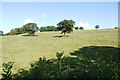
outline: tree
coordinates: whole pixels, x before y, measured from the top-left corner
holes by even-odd
[[[0,36],[3,36],[3,31],[0,30]]]
[[[10,31],[10,35],[17,35],[17,30],[13,29]]]
[[[49,31],[56,31],[58,29],[54,26],[45,26],[47,27],[42,27],[40,28],[40,32]]]
[[[81,30],[84,30],[84,28],[82,27],[78,28]]]
[[[118,29],[118,27],[115,27],[115,29]]]
[[[95,26],[96,30],[97,29],[101,27],[98,25]]]
[[[17,28],[13,29],[8,33],[4,34],[7,35],[16,35],[24,33],[22,29],[22,26],[21,28]]]
[[[46,27],[40,27],[40,32],[42,32],[46,31]]]
[[[78,30],[78,27],[75,27],[75,30]]]
[[[36,23],[29,23],[24,25],[23,25],[22,29],[24,33],[29,33],[29,35],[35,35],[33,34],[39,30],[39,28],[38,28]]]
[[[56,29],[56,27],[52,26],[46,26],[48,32],[49,31],[55,31]]]
[[[3,35],[5,35],[6,36],[11,34],[9,33],[7,33]]]
[[[57,29],[62,31],[61,34],[64,33],[64,37],[66,33],[69,33],[73,31],[73,28],[75,24],[75,21],[71,20],[66,20],[66,19],[62,21],[57,24],[58,28],[57,26]]]
[[[20,28],[15,28],[15,29],[17,32],[17,34],[22,34],[23,32],[22,27]]]

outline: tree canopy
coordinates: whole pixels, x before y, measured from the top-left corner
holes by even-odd
[[[3,36],[3,31],[0,30],[0,36]]]
[[[57,31],[57,27],[53,26],[47,26],[45,27],[40,27],[40,32],[49,31]]]
[[[10,31],[10,35],[16,35],[17,34],[17,30],[13,29]]]
[[[29,23],[24,25],[23,25],[22,29],[24,33],[29,33],[29,35],[31,35],[38,31],[40,29],[38,28],[36,23]]]
[[[39,26],[38,28],[36,23],[29,23],[24,25],[20,28],[16,28],[11,30],[9,33],[5,34],[6,35],[16,35],[20,34],[27,33],[30,35],[34,35],[35,32],[39,31]]]
[[[61,34],[64,33],[64,35],[67,33],[69,33],[73,31],[73,28],[75,24],[75,21],[71,20],[65,20],[67,19],[61,21],[56,25],[58,26],[57,29],[62,31]]]
[[[84,30],[84,28],[82,27],[78,28],[81,30]]]
[[[101,27],[98,25],[95,26],[96,30],[97,29]]]
[[[75,30],[78,30],[80,28],[76,27],[75,26]]]

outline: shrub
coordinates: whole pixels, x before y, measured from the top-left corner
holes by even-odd
[[[11,80],[12,78],[12,71],[11,70],[13,67],[14,62],[9,62],[7,63],[3,63],[2,65],[3,67],[2,80]]]

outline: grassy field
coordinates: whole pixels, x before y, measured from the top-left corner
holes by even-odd
[[[100,30],[86,30],[80,31],[82,30],[75,31],[71,34],[70,34],[66,37],[59,37],[61,36],[60,32],[39,32],[35,34],[39,36],[23,36],[19,35],[9,36],[3,36],[2,39],[2,54],[3,62],[13,61],[15,62],[14,67],[15,65],[14,70],[15,70],[19,68],[28,68],[30,63],[31,63],[38,60],[39,58],[40,57],[45,56],[47,58],[55,58],[56,51],[57,52],[64,52],[66,56],[70,56],[69,53],[78,50],[80,48],[87,46],[110,46],[117,47],[118,45],[118,30],[116,29],[106,29],[102,30],[102,29]]]

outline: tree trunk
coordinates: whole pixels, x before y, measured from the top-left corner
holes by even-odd
[[[64,35],[65,37],[65,33],[64,31]]]

